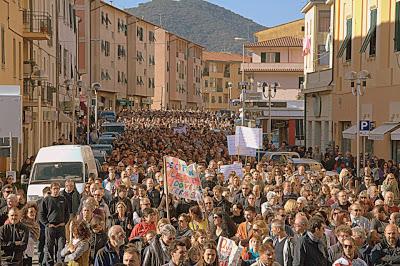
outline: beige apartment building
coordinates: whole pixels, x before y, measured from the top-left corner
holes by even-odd
[[[170,33],[162,28],[156,28],[156,41],[155,55],[156,59],[155,70],[157,74],[155,77],[155,91],[152,109],[196,109],[201,108],[202,104],[201,91],[201,73],[202,47],[174,34]]]
[[[237,111],[240,106],[232,106],[232,99],[240,99],[241,87],[240,88],[241,75],[240,66],[243,60],[243,56],[242,55],[223,52],[207,52],[209,51],[203,53],[203,76],[202,81],[203,88],[202,92],[204,109],[213,111],[226,110]],[[245,56],[245,62],[250,62],[250,58]]]
[[[123,102],[126,97],[128,85],[127,34],[128,34],[127,25],[127,19],[130,14],[103,1],[96,0],[91,2],[91,9],[90,16],[91,20],[90,25],[91,29],[89,38],[91,50],[90,57],[90,71],[87,84],[100,83],[101,88],[97,93],[98,106],[99,110],[116,110],[120,107],[119,103]]]
[[[128,16],[127,22],[128,49],[127,47],[128,65],[128,85],[127,96],[134,108],[142,108],[149,109],[153,101],[152,97],[154,96],[155,84],[155,70],[156,58],[155,54],[156,40],[155,33],[156,25],[133,16]]]

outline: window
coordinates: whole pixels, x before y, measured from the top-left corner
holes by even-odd
[[[329,54],[327,51],[326,52],[325,45],[318,45],[318,61],[319,65],[329,65]]]
[[[218,96],[218,103],[222,103],[222,96]]]
[[[149,31],[149,42],[154,42],[155,40],[155,35],[153,31]]]
[[[143,41],[143,28],[138,26],[137,29],[137,36],[140,41]]]
[[[329,32],[330,24],[330,11],[328,10],[320,10],[319,13],[319,22],[318,29],[319,27],[319,32]]]
[[[216,102],[215,97],[216,96],[212,96],[211,99],[211,103],[215,103]]]
[[[299,140],[304,140],[304,127],[303,120],[295,120],[296,126],[296,130],[295,135],[296,133],[296,139]]]
[[[345,51],[346,51],[346,60],[351,60],[351,56],[352,38],[352,20],[351,18],[346,20],[346,33],[345,38],[340,47],[337,56],[338,58],[342,57]]]
[[[104,46],[105,56],[110,56],[110,42],[106,41],[104,41]]]
[[[298,88],[301,89],[302,87],[303,82],[304,84],[304,77],[298,77]]]
[[[376,53],[376,34],[377,14],[377,9],[374,9],[370,11],[370,27],[368,32],[361,47],[360,52],[360,53],[364,53],[369,45],[370,48],[369,51],[369,55],[373,57]]]
[[[280,63],[280,53],[278,52],[262,52],[261,55],[261,63]]]
[[[1,48],[0,46],[1,50],[1,62],[3,69],[4,67],[6,62],[5,57],[5,32],[4,27],[2,24],[1,26],[0,38],[1,40]]]
[[[208,88],[208,80],[205,80],[205,87]]]
[[[16,49],[17,51],[16,45],[16,41],[14,37],[13,40],[13,77],[16,78],[16,70],[17,60],[16,56],[17,58],[17,54]]]
[[[396,1],[395,16],[395,43],[394,48],[396,52],[400,51],[400,1],[398,1],[397,3]]]

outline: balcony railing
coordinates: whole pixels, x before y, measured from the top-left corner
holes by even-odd
[[[52,33],[52,23],[51,16],[46,12],[23,10],[24,38],[35,40],[50,40]]]
[[[332,79],[332,68],[309,73],[306,73],[305,78],[305,84],[303,91],[306,93],[325,91],[329,91],[332,90],[332,86],[330,86]]]
[[[243,70],[247,72],[303,72],[304,67],[304,63],[242,63],[241,66],[241,70]]]

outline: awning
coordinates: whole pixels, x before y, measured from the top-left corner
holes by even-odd
[[[400,140],[400,128],[396,130],[391,133],[391,140]]]
[[[385,134],[393,130],[398,126],[399,126],[399,123],[385,123],[371,131],[369,135],[368,139],[375,140],[383,140]]]
[[[356,125],[353,125],[342,132],[342,137],[345,139],[355,139],[356,137],[357,132],[357,128]]]

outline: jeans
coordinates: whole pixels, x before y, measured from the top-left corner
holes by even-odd
[[[45,256],[44,260],[46,266],[52,266],[57,262],[62,262],[61,254],[60,254],[62,249],[64,248],[66,240],[65,235],[65,228],[66,227],[63,226],[59,227],[46,227],[45,232]]]

